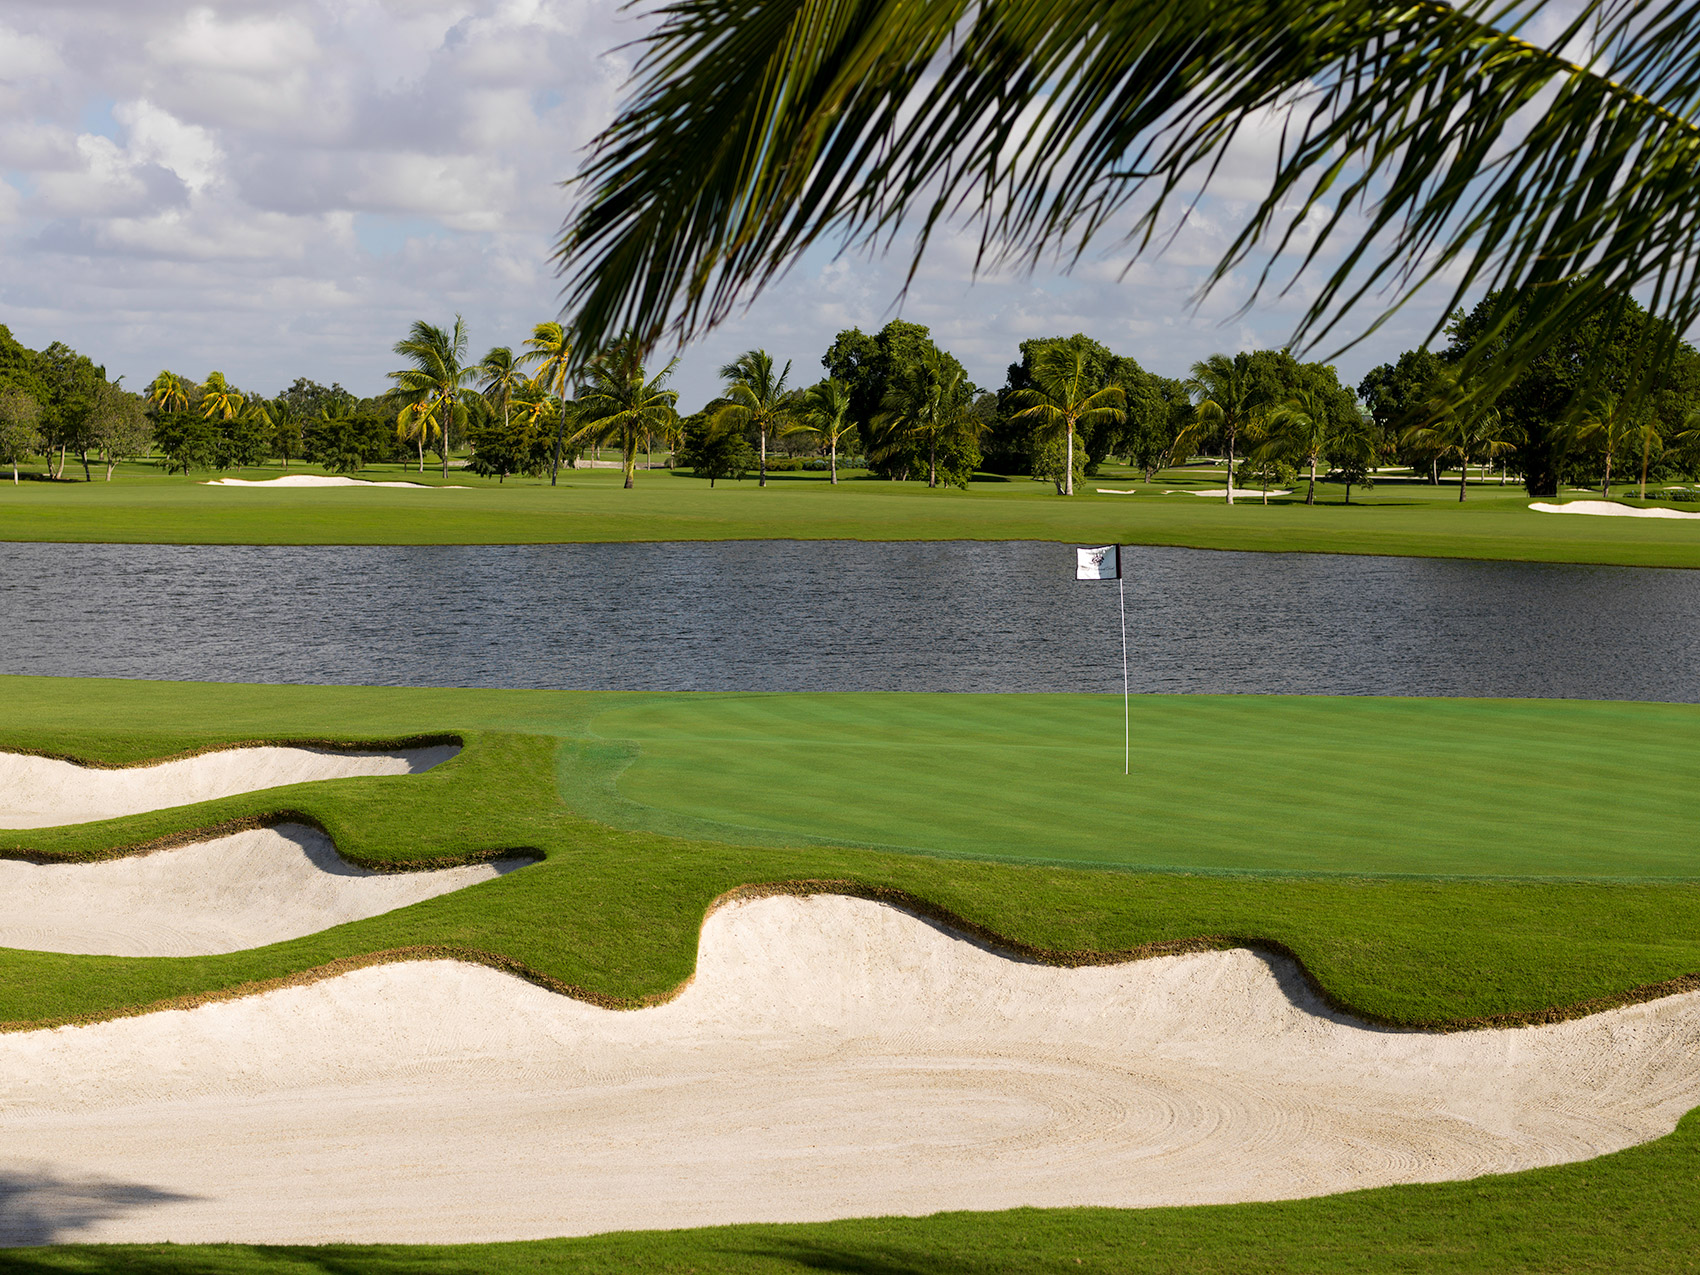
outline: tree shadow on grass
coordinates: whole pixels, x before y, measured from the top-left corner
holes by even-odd
[[[195,1198],[136,1183],[124,1183],[93,1177],[74,1179],[62,1177],[47,1169],[26,1167],[0,1170],[0,1246],[12,1247],[72,1242],[91,1225],[136,1210]]]

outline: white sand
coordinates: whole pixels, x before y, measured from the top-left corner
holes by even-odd
[[[377,481],[356,479],[345,476],[287,475],[275,478],[260,480],[246,480],[235,478],[225,478],[207,481],[202,485],[217,485],[237,487],[350,487],[428,488],[434,485],[403,481]],[[468,489],[465,485],[444,484],[437,485],[437,489]]]
[[[226,953],[299,937],[493,879],[528,862],[521,859],[421,872],[375,873],[342,860],[325,834],[297,823],[252,830],[155,853],[87,864],[40,864],[0,859],[0,946],[72,953],[130,956],[181,956]]]
[[[1285,496],[1293,494],[1289,489],[1271,489],[1266,493],[1261,489],[1246,489],[1236,488],[1232,490],[1236,499],[1251,497],[1261,497],[1266,494],[1270,496]],[[1224,489],[1174,489],[1166,490],[1161,494],[1186,494],[1202,497],[1225,498],[1228,490]]]
[[[1007,960],[885,906],[845,898],[774,899],[727,907],[707,922],[696,981],[670,1005],[629,1013],[597,1010],[484,968],[448,962],[384,966],[252,998],[78,1028],[0,1036],[0,1178],[13,1193],[0,1217],[0,1241],[486,1241],[624,1229],[1063,1205],[1144,1206],[1302,1197],[1382,1184],[1452,1179],[1592,1157],[1665,1134],[1700,1097],[1700,995],[1685,995],[1544,1028],[1437,1035],[1369,1030],[1314,1005],[1288,970],[1240,950],[1067,971]]]
[[[110,769],[86,768],[66,761],[0,752],[0,828],[32,828],[118,817],[283,785],[353,776],[410,774],[427,770],[460,752],[457,744],[382,752],[342,752],[322,749],[266,746],[223,750],[153,765]]]
[[[1532,502],[1529,507],[1533,510],[1545,513],[1563,513],[1602,516],[1614,516],[1671,519],[1700,519],[1700,512],[1686,511],[1658,507],[1648,508],[1635,507],[1604,500],[1578,500],[1560,503]]]

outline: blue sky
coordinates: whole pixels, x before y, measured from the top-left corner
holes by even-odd
[[[464,314],[476,352],[522,340],[534,322],[555,316],[560,288],[549,253],[568,206],[559,184],[618,104],[630,54],[610,51],[641,33],[645,20],[613,3],[582,0],[231,0],[215,4],[162,0],[9,0],[0,14],[0,288],[0,321],[32,347],[63,339],[138,385],[166,366],[198,378],[216,368],[247,389],[271,394],[300,375],[376,393],[394,361],[389,349],[416,317],[444,323]],[[1194,293],[1257,185],[1274,133],[1254,129],[1225,167],[1222,185],[1166,254],[1124,272],[1120,257],[1090,260],[1068,277],[1053,271],[972,283],[968,242],[941,240],[899,308],[904,260],[844,259],[818,249],[749,309],[682,354],[676,381],[687,411],[715,392],[714,369],[744,349],[763,345],[809,381],[836,330],[902,317],[927,324],[981,384],[996,387],[1022,338],[1083,330],[1170,376],[1213,351],[1282,344],[1293,328],[1297,302],[1271,301],[1238,318],[1239,279],[1195,308]],[[1420,306],[1339,363],[1347,380],[1421,339],[1436,311]]]

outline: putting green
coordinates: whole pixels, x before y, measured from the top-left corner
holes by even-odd
[[[1132,710],[1132,775],[1124,778],[1122,701],[1098,696],[747,694],[624,697],[589,723],[596,735],[637,745],[615,784],[592,801],[597,815],[633,827],[726,840],[812,840],[1027,861],[1165,869],[1620,878],[1700,876],[1700,848],[1693,837],[1700,790],[1700,706],[1568,701],[1229,696],[1137,697]],[[564,783],[589,791],[569,754]]]

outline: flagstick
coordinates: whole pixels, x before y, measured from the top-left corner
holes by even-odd
[[[1131,743],[1127,643],[1125,615],[1125,583],[1118,573],[1124,683],[1124,774],[1130,774]]]

